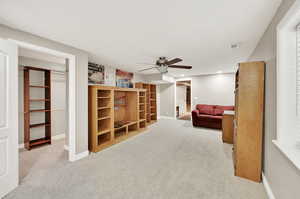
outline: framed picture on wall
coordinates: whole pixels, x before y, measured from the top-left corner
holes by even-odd
[[[116,69],[116,85],[117,87],[128,88],[133,88],[133,76],[134,74],[129,72],[123,71],[119,69]]]
[[[102,65],[97,64],[89,62],[88,65],[88,83],[91,84],[103,84],[105,83],[105,79],[104,68],[106,68]]]

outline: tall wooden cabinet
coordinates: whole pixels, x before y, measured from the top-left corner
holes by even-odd
[[[264,113],[264,82],[265,62],[249,62],[247,63],[240,63],[236,74],[235,95],[235,105],[234,128],[234,141],[233,154],[235,175],[241,177],[258,182],[261,182],[262,162],[263,121]]]
[[[155,84],[151,84],[139,82],[137,83],[135,83],[135,88],[146,89],[146,104],[145,102],[146,110],[146,118],[147,124],[151,124],[157,121],[157,107],[156,90],[156,86]]]

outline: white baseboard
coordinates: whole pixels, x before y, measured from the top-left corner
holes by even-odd
[[[71,160],[72,162],[75,161],[79,160],[88,156],[89,155],[89,151],[85,151],[83,152],[82,152],[78,154],[75,155]]]
[[[263,184],[267,193],[269,199],[275,199],[275,197],[270,186],[268,181],[263,172],[262,175]]]
[[[177,119],[174,117],[164,116],[160,116],[159,119]]]
[[[53,136],[50,138],[53,140],[57,140],[64,139],[65,138],[65,134],[61,134]],[[24,142],[23,144],[19,144],[19,149],[23,149],[24,147]]]

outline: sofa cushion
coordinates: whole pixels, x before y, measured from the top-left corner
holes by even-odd
[[[220,109],[216,109],[218,108],[214,109],[214,114],[212,115],[218,116],[222,116],[224,112],[224,110]]]
[[[214,113],[214,109],[210,108],[201,108],[199,111],[200,114],[211,115],[215,114]]]
[[[199,115],[198,116],[199,120],[210,122],[221,122],[222,120],[222,116],[217,116],[211,115],[201,114]]]
[[[229,111],[233,110],[232,111],[234,110],[234,106],[224,106],[216,105],[215,107],[216,109],[220,109],[224,111],[225,110],[231,110]]]
[[[214,110],[215,106],[213,105],[198,104],[196,107],[196,109],[198,109],[200,114],[213,115],[214,115]]]
[[[197,104],[196,107],[196,109],[200,110],[201,109],[214,109],[215,107],[215,105],[211,105],[201,104]]]

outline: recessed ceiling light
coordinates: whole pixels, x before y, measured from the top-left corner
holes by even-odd
[[[179,75],[182,77],[185,75],[183,74]]]
[[[224,72],[220,70],[215,73],[219,74],[222,74]]]
[[[233,44],[231,44],[231,48],[234,49],[236,49],[240,47],[241,46],[237,43]]]

